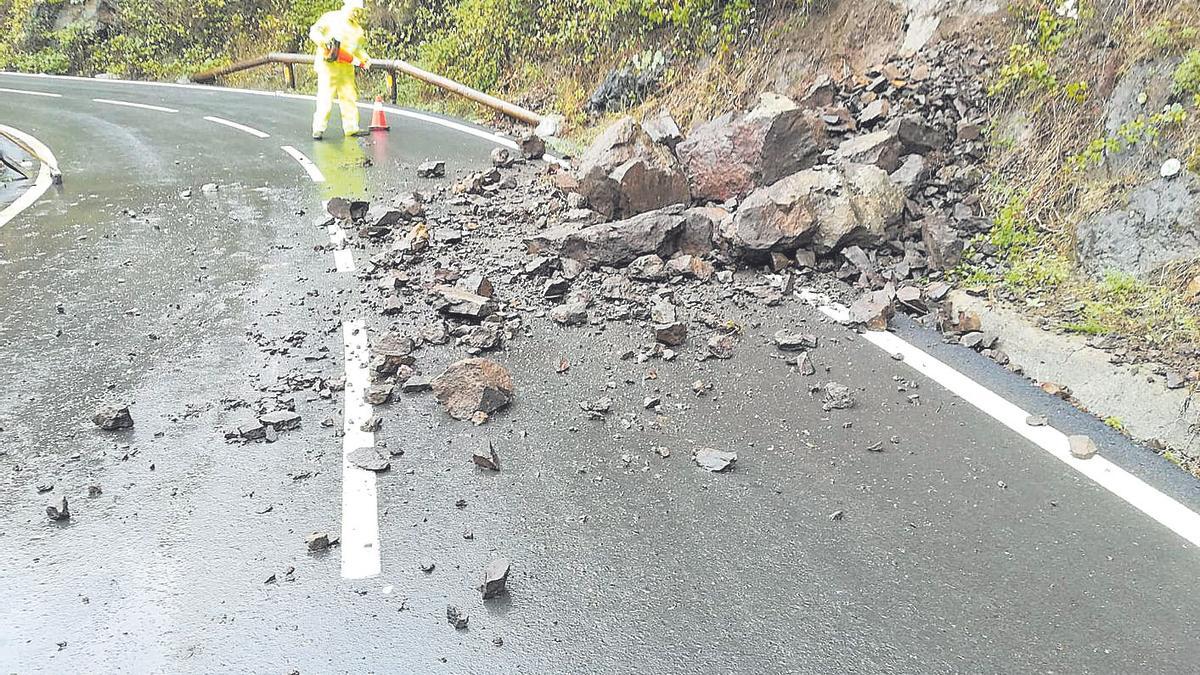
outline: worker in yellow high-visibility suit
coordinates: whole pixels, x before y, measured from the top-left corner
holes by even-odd
[[[363,49],[365,8],[363,0],[345,0],[342,9],[328,12],[321,16],[309,31],[309,37],[316,44],[314,65],[318,81],[316,109],[313,120],[313,139],[321,140],[328,125],[335,98],[339,105],[343,130],[347,136],[360,136],[366,133],[360,129],[357,102],[358,96],[355,79],[355,67],[368,68],[371,61]],[[338,48],[351,58],[349,63],[339,60],[337,51],[330,52],[331,48]]]

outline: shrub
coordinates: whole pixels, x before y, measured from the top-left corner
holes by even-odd
[[[1200,94],[1200,50],[1195,49],[1188,52],[1173,74],[1173,91],[1180,96],[1187,96]]]

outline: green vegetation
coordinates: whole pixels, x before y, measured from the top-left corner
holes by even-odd
[[[1001,68],[997,79],[989,86],[988,93],[992,96],[1058,90],[1059,79],[1053,71],[1051,60],[1078,31],[1081,20],[1061,17],[1049,8],[1036,8],[1017,4],[1012,8],[1015,15],[1031,25],[1026,41],[1015,43],[1010,46],[1006,63]],[[1066,95],[1070,98],[1082,100],[1086,93],[1086,82],[1080,89],[1078,81],[1067,85]]]
[[[1105,155],[1117,153],[1146,142],[1154,143],[1167,128],[1182,126],[1187,119],[1187,113],[1181,105],[1173,104],[1163,111],[1150,116],[1140,115],[1136,118],[1122,125],[1115,134],[1094,139],[1079,153],[1067,157],[1066,166],[1069,171],[1078,171],[1103,161]]]
[[[1125,427],[1122,421],[1117,416],[1108,416],[1103,420],[1105,425],[1119,432],[1124,433]]]
[[[1172,53],[1180,51],[1195,43],[1200,34],[1200,30],[1193,26],[1182,25],[1168,18],[1164,18],[1154,23],[1145,34],[1145,39],[1150,46],[1159,53]]]
[[[1188,52],[1173,74],[1173,91],[1177,94],[1183,96],[1200,96],[1200,50],[1194,49]]]
[[[1158,346],[1180,340],[1195,340],[1200,338],[1200,320],[1175,289],[1163,284],[1149,284],[1124,273],[1108,273],[1100,282],[1083,283],[1072,289],[1079,295],[1090,298],[1084,305],[1080,321],[1067,323],[1062,327],[1070,331],[1089,335],[1118,334],[1137,336],[1147,344]]]

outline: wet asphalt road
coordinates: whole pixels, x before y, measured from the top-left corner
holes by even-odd
[[[643,339],[625,325],[565,330],[542,320],[498,357],[514,373],[519,395],[513,407],[480,429],[450,421],[428,397],[404,398],[387,409],[379,440],[406,453],[378,483],[383,574],[360,582],[339,579],[338,550],[312,557],[303,550],[306,532],[339,529],[340,428],[340,401],[299,395],[303,426],[272,444],[230,445],[222,435],[247,417],[245,406],[282,381],[341,375],[341,318],[369,317],[350,279],[336,273],[316,214],[322,197],[408,183],[414,163],[437,156],[458,170],[486,164],[490,143],[450,130],[395,118],[385,142],[308,141],[309,102],[234,93],[0,76],[0,85],[63,93],[63,99],[0,98],[0,120],[35,134],[58,153],[66,183],[0,231],[0,468],[10,475],[0,486],[0,669],[6,672],[649,672],[1194,672],[1200,664],[1195,548],[959,399],[805,306],[718,308],[749,327],[733,361],[633,363],[618,357]],[[1196,509],[1194,482],[1079,416],[956,350],[938,354],[1028,407],[1101,437],[1106,456]],[[804,379],[776,359],[765,338],[783,326],[819,333],[821,374],[860,389],[855,410],[824,412]],[[496,555],[514,561],[509,596],[484,606],[472,588],[480,568]],[[88,419],[97,402],[115,396],[134,402],[135,430],[114,435],[97,433]],[[699,471],[687,457],[699,445],[738,450],[737,471],[719,476]],[[464,458],[483,437],[494,441],[506,464],[500,474],[479,474]],[[292,144],[316,160],[331,184],[318,189],[278,146]],[[67,527],[48,524],[42,509],[48,496],[69,494],[75,516]],[[576,403],[607,395],[617,402],[605,424],[582,419]],[[445,603],[459,603],[472,614],[470,629],[458,633],[444,623]],[[200,119],[215,114],[273,134],[262,140]],[[104,105],[91,98],[120,99],[176,108],[177,114]],[[646,395],[663,396],[661,416],[641,408]],[[697,378],[714,385],[708,397],[690,394]],[[554,372],[561,356],[573,362],[567,376]]]

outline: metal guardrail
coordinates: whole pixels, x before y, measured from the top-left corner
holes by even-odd
[[[0,136],[4,137],[44,165],[53,184],[62,184],[62,175],[56,159],[50,149],[35,138],[15,128],[0,124]],[[18,171],[24,175],[25,171]]]
[[[532,111],[479,91],[450,79],[422,69],[402,60],[389,59],[370,62],[370,70],[383,70],[387,74],[390,101],[394,104],[397,98],[397,73],[405,74],[428,84],[459,95],[535,127],[542,123],[543,118]],[[316,58],[311,54],[270,53],[265,55],[190,75],[191,81],[198,83],[214,83],[216,79],[229,74],[273,64],[283,64],[287,87],[296,88],[295,64],[312,65]]]

